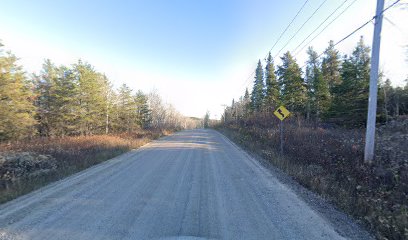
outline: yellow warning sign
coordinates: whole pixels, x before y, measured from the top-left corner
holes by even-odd
[[[290,115],[290,113],[284,106],[280,106],[279,108],[274,111],[274,115],[280,119],[282,121]]]

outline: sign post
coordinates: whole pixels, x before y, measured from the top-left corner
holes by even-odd
[[[280,153],[282,157],[283,155],[283,144],[284,140],[283,135],[283,121],[280,121]]]
[[[280,153],[282,157],[283,155],[283,147],[284,143],[283,132],[283,120],[287,118],[290,114],[290,113],[284,106],[280,106],[279,108],[274,111],[274,115],[280,120]]]

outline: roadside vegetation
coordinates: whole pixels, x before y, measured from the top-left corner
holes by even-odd
[[[29,75],[19,66],[17,56],[5,51],[0,43],[0,203],[4,202],[43,186],[48,183],[64,177],[143,145],[152,140],[178,130],[202,126],[201,120],[182,116],[172,105],[165,103],[156,91],[148,93],[133,90],[125,84],[116,89],[105,75],[95,70],[93,66],[81,60],[70,66],[56,66],[49,60],[44,60],[43,69],[38,73]]]
[[[0,203],[4,202],[36,189],[51,182],[65,177],[99,163],[131,150],[136,149],[152,140],[170,132],[166,132],[156,131],[147,131],[141,130],[131,134],[109,135],[79,136],[52,138],[38,138],[31,140],[27,140],[0,145]]]
[[[244,96],[226,108],[220,124],[215,127],[246,149],[262,157],[291,176],[304,186],[326,198],[347,213],[353,216],[375,234],[378,239],[408,239],[408,84],[404,87],[392,87],[389,80],[385,80],[383,75],[378,87],[379,91],[377,118],[378,124],[376,146],[376,159],[372,164],[363,162],[365,125],[367,110],[370,64],[369,49],[361,38],[352,54],[342,57],[331,42],[321,58],[311,47],[307,52],[309,56],[304,74],[289,51],[281,57],[282,63],[276,69],[271,57],[267,58],[265,70],[260,60],[256,69],[254,84],[251,93],[247,89]],[[284,121],[284,153],[280,156],[280,140],[279,121],[272,113],[283,104],[291,113],[290,117]]]

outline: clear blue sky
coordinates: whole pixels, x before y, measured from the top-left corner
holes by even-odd
[[[0,13],[0,38],[6,46],[18,56],[28,72],[39,70],[44,58],[49,58],[59,64],[70,64],[80,58],[90,62],[98,70],[107,74],[116,86],[125,82],[133,88],[148,91],[155,88],[171,103],[185,115],[201,116],[209,109],[215,117],[219,117],[222,109],[221,104],[229,104],[233,97],[238,98],[253,79],[245,81],[259,58],[263,58],[274,42],[304,1],[272,1],[268,0],[236,1],[190,1],[186,0],[164,1],[85,1],[73,0],[69,1],[53,0],[28,1],[12,0],[2,2]],[[376,1],[358,0],[355,4],[313,44],[318,51],[322,51],[330,39],[338,40],[373,15]],[[336,7],[345,0],[329,0],[285,50],[291,50]],[[302,13],[272,53],[276,53],[317,7],[324,0],[310,0]],[[388,34],[394,39],[396,35],[401,37],[395,45],[402,46],[406,40],[407,10],[390,10],[390,17],[401,29]],[[396,84],[402,84],[402,78],[407,75],[405,62],[398,56],[398,70],[385,67]],[[343,53],[349,53],[360,35],[366,36],[367,43],[371,44],[372,25],[339,48]],[[301,54],[297,57],[302,66],[305,57]],[[390,61],[382,61],[385,66],[396,65]],[[387,59],[395,59],[399,48]],[[394,1],[385,1],[387,5]],[[392,27],[385,25],[385,30]]]

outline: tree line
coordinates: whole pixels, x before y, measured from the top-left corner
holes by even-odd
[[[51,137],[131,132],[138,129],[146,128],[173,129],[192,128],[198,125],[197,119],[193,119],[182,116],[172,105],[165,103],[156,91],[147,94],[141,91],[135,91],[125,84],[115,89],[109,79],[104,74],[99,72],[89,63],[79,60],[70,66],[57,66],[50,60],[45,60],[39,73],[28,76],[18,63],[18,58],[10,52],[5,52],[3,47],[0,43],[0,141],[20,139],[37,136]]]
[[[275,67],[270,52],[266,60],[264,69],[259,59],[251,93],[247,89],[242,97],[238,101],[232,100],[232,104],[225,109],[223,116],[223,122],[239,121],[244,122],[250,118],[269,115],[282,104],[297,117],[315,123],[328,122],[350,127],[363,127],[366,121],[368,98],[370,66],[370,48],[365,44],[362,36],[351,54],[341,56],[339,51],[335,49],[333,41],[331,41],[321,57],[311,46],[307,51],[308,59],[305,65],[305,73],[288,50],[281,58],[281,64]],[[380,74],[379,84],[377,117],[380,122],[399,115],[408,114],[408,79],[405,87],[392,87],[389,79],[383,80],[384,76]]]

